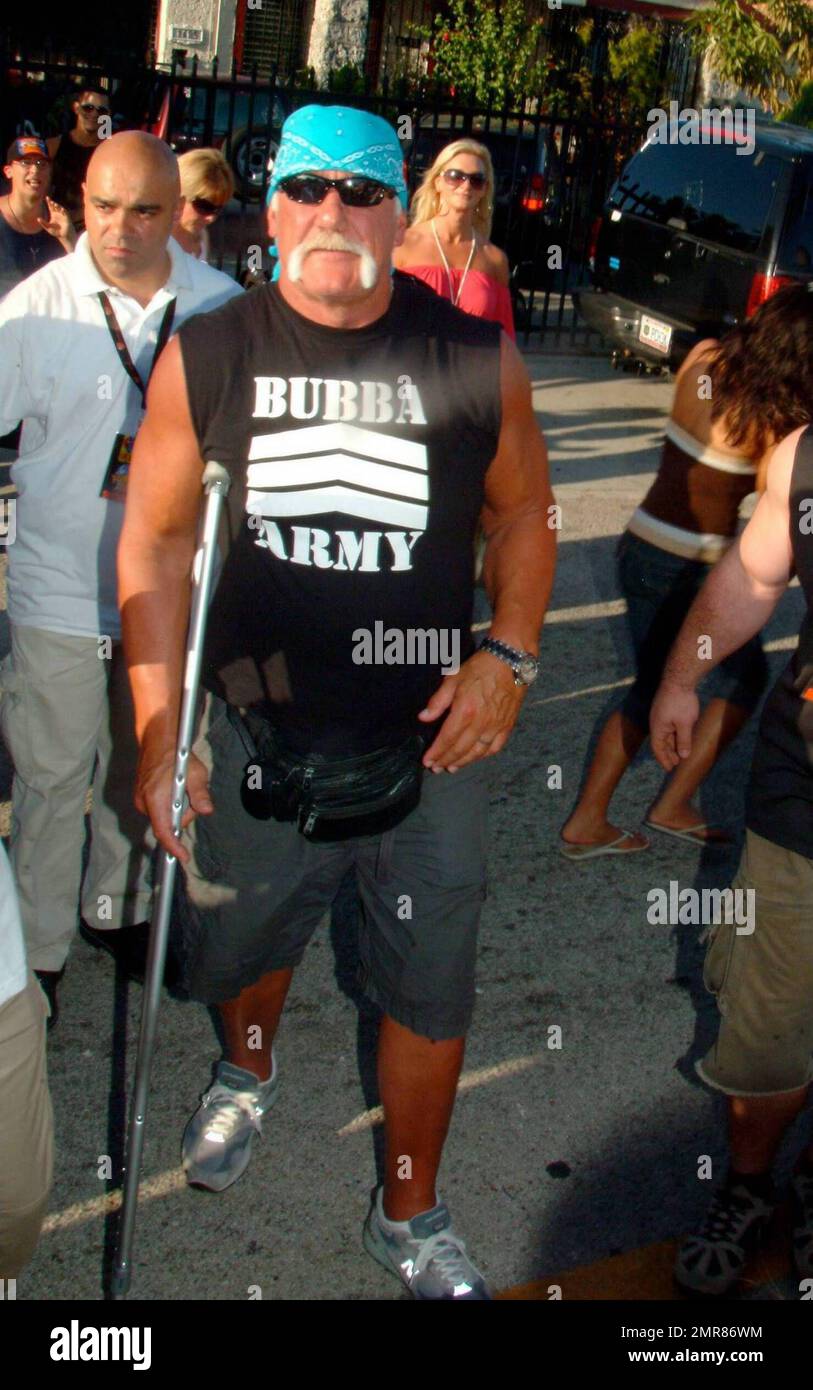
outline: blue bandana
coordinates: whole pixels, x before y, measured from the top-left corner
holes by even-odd
[[[310,105],[293,112],[283,124],[280,145],[267,195],[269,204],[282,180],[294,174],[332,169],[367,176],[394,188],[405,211],[408,205],[408,195],[403,175],[403,154],[395,130],[383,118],[354,108]],[[277,260],[272,279],[279,280],[280,268],[276,246],[271,245],[268,253]]]
[[[372,178],[395,189],[405,211],[409,202],[403,175],[403,154],[395,129],[382,118],[356,108],[310,105],[295,111],[283,124],[280,145],[268,191],[269,202],[283,179],[302,172],[316,172],[331,169]]]

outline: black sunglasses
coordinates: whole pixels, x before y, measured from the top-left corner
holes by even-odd
[[[84,102],[79,104],[81,110],[87,113],[94,112],[98,113],[100,115],[109,115],[109,108],[105,106],[98,106],[93,103]]]
[[[281,181],[279,187],[289,199],[301,204],[317,205],[323,202],[330,189],[335,189],[344,205],[355,207],[370,207],[378,205],[386,198],[393,198],[396,194],[394,189],[376,180],[361,176],[350,176],[342,179],[330,178],[317,174],[304,173],[291,176]]]
[[[223,203],[216,203],[203,198],[196,198],[191,200],[192,205],[196,212],[203,216],[214,214],[218,214],[223,210]]]
[[[443,171],[442,177],[449,183],[458,185],[468,181],[473,190],[480,190],[484,188],[487,182],[485,174],[480,172],[474,173],[468,173],[462,170],[455,168],[451,168]]]

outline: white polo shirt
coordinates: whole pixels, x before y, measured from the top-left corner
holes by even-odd
[[[0,1008],[24,989],[27,977],[23,933],[16,888],[4,845],[0,841]]]
[[[47,265],[14,288],[0,303],[0,435],[24,421],[19,456],[11,471],[18,493],[15,540],[9,546],[8,611],[13,623],[71,635],[119,637],[120,627],[117,603],[116,553],[124,511],[123,503],[99,496],[117,434],[134,432],[141,412],[141,396],[117,355],[98,295],[106,291],[132,358],[143,380],[147,379],[163,315],[170,299],[176,299],[173,329],[193,314],[211,310],[244,291],[229,277],[189,255],[170,237],[171,276],[146,307],[103,280],[92,258],[86,233],[81,236],[74,253]]]

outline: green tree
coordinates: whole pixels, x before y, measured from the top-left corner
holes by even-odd
[[[759,11],[736,0],[713,0],[709,7],[694,12],[688,22],[697,53],[707,56],[718,78],[726,84],[733,84],[762,103],[775,114],[786,101],[797,98],[805,81],[813,78],[813,8],[801,0],[765,0]]]
[[[782,112],[778,119],[813,128],[813,81],[804,84],[795,103]]]
[[[660,90],[659,62],[663,39],[660,27],[649,22],[637,24],[633,23],[625,35],[608,45],[608,60],[610,75],[622,100],[630,107],[638,110],[658,104],[662,94]]]
[[[537,57],[541,20],[529,20],[523,0],[505,0],[498,6],[494,0],[451,0],[446,14],[436,14],[431,25],[414,26],[414,32],[430,43],[433,62],[433,78],[443,85],[454,88],[479,103],[502,107],[510,103],[521,105],[525,99],[538,96],[545,85],[546,67]]]

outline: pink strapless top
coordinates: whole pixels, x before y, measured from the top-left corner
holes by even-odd
[[[484,272],[469,269],[458,305],[460,309],[470,314],[498,322],[512,340],[516,342],[516,337],[509,289]],[[419,265],[404,268],[405,272],[422,280],[443,298],[450,299],[448,276],[443,266]],[[452,268],[451,273],[454,290],[456,294],[464,273],[463,269]]]

